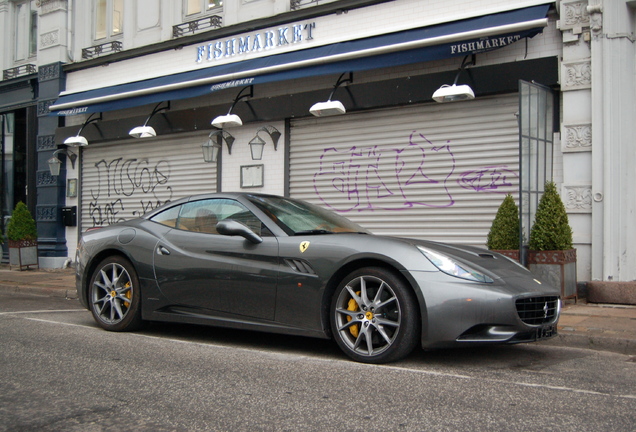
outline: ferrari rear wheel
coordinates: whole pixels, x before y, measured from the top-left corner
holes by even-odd
[[[131,263],[123,257],[113,256],[105,259],[98,265],[90,280],[89,291],[89,301],[92,314],[97,323],[104,329],[112,331],[130,331],[138,329],[142,323],[141,316],[139,283],[137,275]]]
[[[420,322],[416,301],[412,292],[406,284],[392,272],[382,268],[369,267],[357,270],[348,275],[339,286],[334,294],[331,307],[332,330],[339,346],[348,356],[357,361],[368,363],[383,363],[400,360],[412,352],[419,340]]]

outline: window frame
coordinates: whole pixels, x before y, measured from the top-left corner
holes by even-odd
[[[185,21],[191,21],[191,20],[217,14],[223,11],[223,0],[183,0],[182,7],[182,16]],[[198,2],[199,8],[197,12],[188,13],[190,1],[194,1]],[[212,1],[218,3],[220,3],[215,6],[210,8],[205,7]]]
[[[93,26],[92,37],[95,42],[106,42],[123,38],[124,32],[124,24],[125,6],[126,2],[123,0],[94,0],[93,3]],[[98,34],[98,29],[100,21],[100,2],[104,3],[105,7],[103,21],[104,19],[104,27],[103,34],[105,35]],[[121,15],[119,25],[120,23],[120,31],[116,33],[114,32],[115,22],[114,16],[116,11],[115,7],[120,5],[120,10],[118,11]]]
[[[13,9],[12,14],[12,18],[14,29],[12,61],[16,64],[22,64],[31,60],[37,57],[38,45],[38,25],[39,21],[38,17],[37,6],[34,0],[23,0],[12,2]],[[20,18],[20,11],[22,7],[26,8],[24,17]]]

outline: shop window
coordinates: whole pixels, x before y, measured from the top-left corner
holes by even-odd
[[[15,117],[14,113],[8,113],[4,114],[0,114],[0,130],[3,147],[1,172],[0,181],[0,187],[1,193],[0,198],[1,202],[0,207],[2,214],[0,221],[2,224],[2,233],[4,233],[4,226],[8,218],[11,214],[14,204],[14,171],[13,167],[14,161],[14,143]]]
[[[22,201],[28,205],[32,202],[27,195],[28,172],[35,167],[29,167],[28,147],[36,144],[30,143],[29,130],[29,109],[24,108],[7,113],[0,114],[0,138],[3,145],[2,160],[0,167],[0,206],[1,214],[0,223],[3,231],[16,203]]]
[[[204,16],[210,13],[217,13],[222,10],[223,0],[184,0],[185,3],[184,8],[184,14],[186,19],[190,19],[195,18],[198,16]]]
[[[36,55],[37,51],[37,30],[38,16],[35,4],[31,1],[25,1],[21,2],[16,2],[14,5],[15,45],[15,50],[14,61],[20,61],[25,60]]]
[[[95,40],[99,40],[116,37],[123,34],[123,30],[124,0],[95,0]]]

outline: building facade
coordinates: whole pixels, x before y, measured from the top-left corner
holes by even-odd
[[[63,181],[63,176],[51,176],[46,164],[46,157],[56,149],[55,133],[60,121],[49,115],[48,104],[55,100],[64,88],[64,75],[61,64],[68,63],[72,53],[67,48],[67,40],[70,36],[67,6],[66,2],[46,2],[27,0],[14,1],[0,1],[0,18],[3,30],[0,36],[0,46],[3,75],[0,84],[0,106],[2,157],[1,189],[2,233],[16,203],[23,201],[37,220],[40,266],[58,266],[66,261],[69,254],[65,238],[66,228],[59,224],[59,217],[65,198],[59,186]],[[3,261],[9,256],[4,242],[3,247]]]
[[[636,162],[634,128],[635,66],[633,1],[578,1],[358,0],[316,1],[280,0],[190,1],[142,0],[43,1],[35,2],[3,1],[5,22],[18,20],[22,3],[37,12],[37,73],[2,80],[16,97],[0,106],[8,115],[29,105],[38,133],[23,142],[33,151],[34,208],[38,220],[41,262],[57,267],[73,257],[78,235],[86,229],[133,217],[178,197],[199,192],[240,190],[287,195],[312,201],[340,213],[378,233],[484,246],[490,223],[507,192],[518,200],[527,231],[545,180],[556,181],[573,226],[578,280],[636,280],[633,221],[636,203],[631,166]],[[469,86],[475,98],[462,93],[454,103],[438,103],[432,98],[438,89],[455,92]],[[52,175],[47,164],[55,156],[63,165],[59,175]],[[16,52],[7,69],[28,64]],[[239,116],[242,124],[221,122]],[[20,95],[34,94],[27,102],[18,101]],[[13,43],[5,33],[4,50]],[[218,151],[214,160],[203,152]],[[251,151],[262,149],[260,159]]]

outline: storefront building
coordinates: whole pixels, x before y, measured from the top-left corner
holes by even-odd
[[[133,3],[106,2],[105,26],[81,28],[80,22],[101,22],[90,2],[74,3],[70,21],[77,23],[73,50],[86,58],[62,66],[65,90],[49,104],[46,119],[60,120],[53,139],[63,166],[55,187],[64,195],[64,211],[76,210],[76,219],[59,217],[70,258],[78,235],[86,229],[133,217],[175,198],[194,193],[237,190],[282,194],[315,202],[347,216],[379,234],[396,235],[483,246],[494,215],[505,194],[512,193],[529,216],[545,180],[554,179],[559,186],[576,236],[578,280],[634,280],[633,251],[604,219],[625,218],[634,208],[634,196],[613,182],[633,179],[634,173],[613,173],[613,168],[636,158],[625,139],[633,138],[633,126],[607,148],[613,133],[606,130],[607,112],[595,109],[596,74],[611,75],[613,80],[630,80],[631,101],[634,95],[633,28],[608,36],[602,25],[619,20],[618,10],[591,7],[585,2],[510,2],[345,0],[329,2],[214,2],[206,15],[187,15],[187,8],[199,2],[145,1]],[[618,42],[626,54],[625,72],[597,64],[591,54],[600,48],[613,53]],[[445,84],[444,92],[462,90],[454,103],[437,103],[432,96]],[[620,200],[620,216],[605,206]],[[626,12],[634,14],[629,2],[619,2]],[[214,161],[203,150],[219,150]],[[621,231],[633,239],[633,227]],[[520,198],[520,185],[531,192]],[[242,124],[221,122],[239,117]],[[251,151],[262,148],[260,159]]]
[[[0,223],[3,235],[15,205],[19,202],[24,202],[37,222],[39,259],[41,265],[46,266],[66,261],[69,252],[66,246],[64,227],[58,224],[58,214],[64,203],[64,196],[57,193],[64,176],[52,177],[46,165],[46,154],[56,150],[55,132],[59,124],[58,119],[51,117],[47,102],[52,103],[59,95],[64,86],[61,62],[68,60],[58,24],[66,22],[66,7],[55,2],[24,0],[12,1],[0,1],[0,20],[3,30],[0,39],[1,60],[3,73],[0,83],[0,132],[2,161],[0,179],[2,217]],[[3,242],[3,263],[8,261],[7,242]]]

